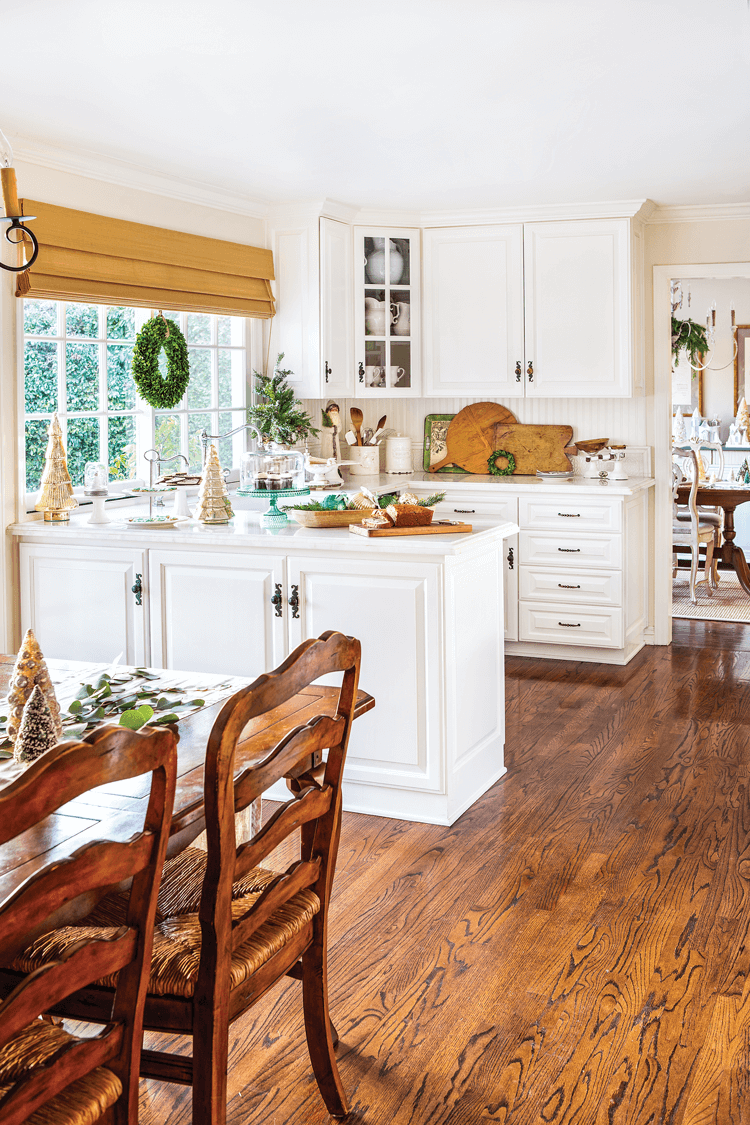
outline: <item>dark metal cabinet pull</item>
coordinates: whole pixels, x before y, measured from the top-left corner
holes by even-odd
[[[142,595],[143,591],[142,582],[142,574],[137,572],[135,584],[131,587],[131,591],[135,596],[135,601],[136,605],[141,606],[142,604]]]
[[[558,624],[559,625],[563,627],[580,627],[580,623],[568,623],[559,621]]]
[[[292,617],[295,619],[299,618],[299,589],[298,585],[291,585],[292,594],[289,600],[289,604],[292,609]]]
[[[363,363],[360,362],[358,368],[359,382],[362,383],[364,382],[365,372]]]
[[[557,548],[558,552],[571,553],[580,553],[581,549],[579,548],[574,549],[568,548]]]
[[[472,509],[458,509],[454,508],[454,513],[463,514],[474,514],[476,510]]]
[[[329,380],[329,377],[332,373],[332,369],[326,360],[324,365],[325,373],[325,380],[327,384]]]
[[[581,513],[568,513],[558,512],[558,516],[568,518],[580,518]]]
[[[515,369],[516,382],[521,382],[522,378],[522,368],[520,360],[516,362]]]
[[[510,546],[507,558],[508,566],[510,570],[514,570],[514,549]]]
[[[283,607],[282,586],[280,583],[276,583],[274,588],[275,590],[274,594],[270,600],[271,604],[275,607],[275,617],[282,617],[283,611]]]
[[[528,381],[531,382],[533,381],[534,370],[533,367],[533,362],[529,361],[527,369]]]
[[[573,585],[558,583],[558,588],[573,589],[581,589],[580,583],[579,585]]]

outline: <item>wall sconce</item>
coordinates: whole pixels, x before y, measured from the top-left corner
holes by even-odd
[[[0,224],[7,224],[5,231],[5,240],[18,247],[27,241],[31,243],[33,250],[30,258],[19,266],[9,266],[0,261],[0,268],[12,272],[20,273],[30,268],[36,260],[39,250],[39,245],[34,233],[24,225],[36,217],[22,215],[18,198],[16,175],[13,166],[13,155],[11,147],[4,134],[0,130],[0,175],[5,216],[0,216]],[[13,229],[21,232],[19,239],[10,236]]]

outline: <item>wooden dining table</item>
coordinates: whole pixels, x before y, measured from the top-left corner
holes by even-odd
[[[743,589],[750,596],[750,568],[743,550],[734,541],[736,534],[734,523],[734,510],[743,503],[750,502],[750,485],[719,482],[711,484],[707,481],[698,485],[696,496],[697,507],[721,507],[724,512],[724,523],[721,546],[718,553],[719,560],[734,570]],[[678,486],[677,495],[678,503],[687,505],[692,483],[688,480]]]
[[[151,780],[151,774],[97,787],[65,805],[22,835],[0,847],[0,902],[40,868],[69,854],[73,849],[103,837],[124,840],[142,829]],[[198,837],[205,828],[203,783],[205,753],[211,728],[225,701],[219,700],[180,719],[176,725],[179,733],[177,779],[168,855],[178,854]],[[248,724],[237,747],[236,763],[237,772],[262,759],[272,747],[290,731],[318,715],[336,715],[338,688],[313,685]],[[16,656],[0,655],[0,699],[5,697]],[[80,901],[54,919],[55,926],[85,915],[90,907]],[[0,787],[11,782],[23,767],[5,759],[0,765]],[[353,717],[358,718],[376,706],[373,697],[359,690]],[[47,661],[54,682],[56,665],[72,668],[73,662]],[[317,766],[321,755],[307,764]]]

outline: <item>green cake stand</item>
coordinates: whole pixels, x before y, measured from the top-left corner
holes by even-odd
[[[278,509],[277,504],[278,500],[293,499],[311,495],[308,487],[303,488],[270,490],[264,489],[237,489],[236,495],[245,497],[265,499],[269,499],[270,503],[269,509],[261,515],[261,527],[273,530],[278,530],[290,523],[285,511]]]

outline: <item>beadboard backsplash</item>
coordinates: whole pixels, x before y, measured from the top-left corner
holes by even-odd
[[[573,441],[606,437],[612,443],[643,447],[649,440],[647,399],[641,397],[626,399],[516,399],[504,403],[523,424],[570,424],[573,428]],[[358,406],[363,410],[365,427],[374,426],[381,415],[387,414],[387,430],[411,436],[413,442],[421,447],[424,436],[424,419],[429,414],[454,414],[471,403],[483,400],[450,398],[440,399],[353,398],[337,400],[342,418],[348,422],[350,406]],[[320,412],[326,404],[326,400],[304,400],[305,407],[315,421],[316,427],[320,425]]]

